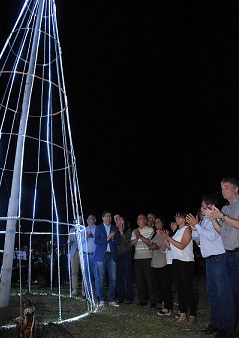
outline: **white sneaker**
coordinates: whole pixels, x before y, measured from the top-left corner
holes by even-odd
[[[164,317],[165,316],[171,316],[171,310],[168,311],[168,310],[164,308],[164,309],[161,310],[157,312],[157,315]]]
[[[76,296],[78,294],[77,290],[73,290],[71,294],[71,296]]]
[[[105,301],[100,301],[99,306],[101,307],[105,306]]]
[[[113,302],[109,302],[109,304],[110,306],[119,307],[119,303],[118,305],[114,300]]]

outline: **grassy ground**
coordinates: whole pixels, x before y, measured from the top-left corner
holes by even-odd
[[[62,295],[61,299],[62,315],[62,323],[57,323],[59,318],[58,301],[58,296],[52,295],[47,288],[36,286],[32,289],[30,294],[26,294],[26,297],[32,300],[36,305],[36,319],[40,324],[44,324],[44,338],[63,337],[76,338],[80,337],[89,338],[95,337],[104,338],[112,337],[143,338],[163,338],[206,337],[199,331],[207,325],[210,310],[205,287],[205,278],[203,274],[194,276],[194,290],[197,303],[197,318],[196,323],[193,327],[188,327],[184,324],[175,324],[175,316],[177,309],[177,305],[175,304],[173,315],[168,318],[162,318],[156,315],[158,310],[150,308],[149,306],[141,307],[137,305],[137,298],[134,303],[129,305],[123,304],[116,308],[108,306],[101,308],[96,307],[96,311],[80,318],[69,322],[64,320],[71,318],[87,313],[87,304],[85,300],[80,297],[68,297],[69,289],[69,285],[62,286]],[[12,288],[10,302],[10,306],[6,308],[0,308],[0,338],[10,337],[13,338],[18,336],[15,326],[9,328],[5,328],[9,325],[14,325],[14,319],[20,315],[19,296],[16,289]],[[177,303],[177,295],[173,301]],[[53,290],[56,294],[58,290]]]

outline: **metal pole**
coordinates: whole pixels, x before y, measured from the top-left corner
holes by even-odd
[[[28,72],[26,78],[25,88],[22,106],[21,118],[18,135],[14,166],[10,197],[8,207],[8,211],[7,216],[9,217],[7,221],[6,228],[2,269],[2,277],[0,285],[0,307],[6,307],[9,305],[11,284],[12,272],[13,257],[16,229],[16,223],[20,214],[19,203],[22,175],[22,167],[24,156],[24,144],[30,105],[36,65],[40,35],[41,34],[40,30],[45,0],[39,0],[39,5],[35,27]]]

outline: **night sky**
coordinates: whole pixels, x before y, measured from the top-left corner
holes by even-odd
[[[86,216],[90,213],[95,213],[99,224],[103,210],[110,210],[114,213],[122,213],[129,218],[132,226],[136,226],[136,214],[152,212],[171,218],[179,208],[195,213],[200,206],[202,195],[220,190],[220,179],[227,176],[239,176],[238,144],[239,70],[239,13],[236,1],[161,1],[141,0],[81,1],[77,2],[56,0],[59,33],[72,130],[73,141],[76,157],[83,209]],[[9,0],[2,5],[0,16],[1,38],[0,50],[15,21],[24,1]]]

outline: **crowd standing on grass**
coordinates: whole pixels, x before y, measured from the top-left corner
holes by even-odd
[[[238,334],[237,330],[239,321],[239,181],[236,177],[229,177],[221,179],[221,187],[222,197],[227,203],[220,209],[217,194],[210,194],[202,196],[200,209],[195,213],[182,210],[176,211],[174,216],[168,225],[164,218],[151,210],[147,213],[139,213],[133,227],[125,216],[118,213],[113,216],[112,212],[107,210],[102,213],[102,222],[97,225],[95,215],[88,215],[85,231],[77,238],[74,225],[70,230],[68,242],[70,261],[72,296],[79,295],[78,284],[81,267],[79,251],[79,238],[82,242],[85,277],[85,282],[82,277],[82,296],[85,296],[85,288],[90,296],[95,298],[100,307],[108,305],[118,308],[123,303],[129,305],[137,300],[138,306],[155,308],[157,315],[163,318],[172,316],[173,310],[177,311],[174,322],[180,325],[191,326],[195,324],[197,317],[193,286],[194,275],[196,270],[195,247],[205,263],[206,287],[211,310],[208,326],[200,331],[206,335],[211,333],[217,338],[233,337]],[[173,295],[172,288],[174,284],[178,300],[178,307],[174,309]],[[136,288],[132,287],[135,281]]]

